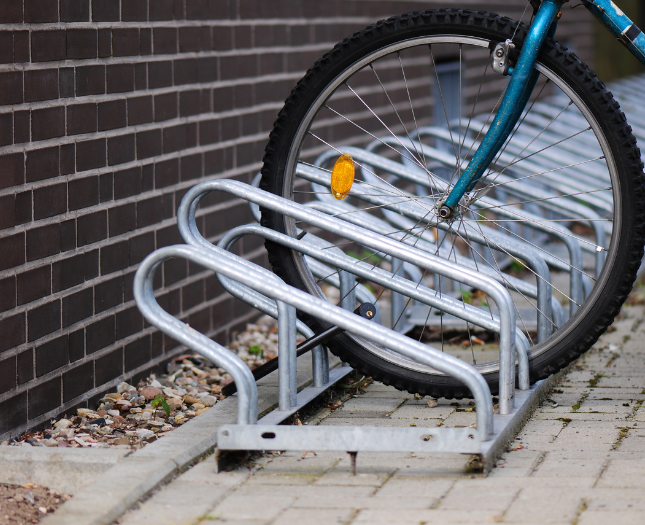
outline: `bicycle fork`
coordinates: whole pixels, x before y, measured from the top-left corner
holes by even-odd
[[[508,70],[511,79],[494,120],[482,142],[446,199],[439,205],[438,212],[439,218],[445,220],[454,220],[459,214],[457,207],[464,195],[473,189],[500,150],[519,119],[536,85],[539,75],[534,67],[541,48],[547,36],[553,36],[561,6],[566,0],[544,0],[537,13],[530,27],[521,52],[514,68]]]

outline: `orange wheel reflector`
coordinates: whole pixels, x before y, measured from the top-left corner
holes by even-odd
[[[332,171],[331,180],[331,192],[334,198],[338,200],[344,199],[348,194],[353,184],[355,176],[355,169],[352,157],[348,154],[342,154],[335,163]]]

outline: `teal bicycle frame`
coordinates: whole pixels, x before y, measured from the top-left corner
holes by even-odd
[[[536,85],[539,75],[534,66],[546,37],[554,37],[561,6],[569,0],[543,0],[532,22],[519,57],[514,68],[509,69],[511,79],[496,116],[481,144],[439,210],[440,217],[445,220],[453,220],[458,214],[457,206],[465,194],[473,189],[506,141],[519,119]],[[645,34],[610,0],[582,0],[585,7],[645,65]]]

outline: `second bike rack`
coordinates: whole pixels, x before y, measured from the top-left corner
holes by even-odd
[[[527,345],[517,333],[512,303],[505,288],[489,277],[312,209],[236,181],[220,180],[199,184],[186,193],[178,212],[178,224],[183,238],[190,245],[176,245],[157,250],[143,261],[135,275],[134,292],[137,305],[148,322],[225,370],[231,375],[237,387],[238,424],[221,426],[218,431],[218,450],[223,451],[256,450],[331,450],[355,453],[362,451],[453,452],[480,455],[485,470],[490,469],[526,416],[543,382],[529,387]],[[487,326],[500,334],[499,411],[494,413],[491,393],[482,375],[471,365],[342,308],[286,284],[274,274],[226,250],[241,235],[253,233],[282,244],[341,270],[340,286],[346,276],[360,275],[365,269],[333,250],[320,250],[322,240],[313,237],[297,239],[254,225],[234,229],[215,247],[198,233],[194,220],[199,202],[207,193],[217,190],[227,192],[257,205],[274,210],[360,244],[380,251],[415,266],[483,290],[497,305],[498,317],[487,320]],[[456,378],[467,386],[476,401],[477,428],[417,428],[286,426],[278,424],[350,371],[347,365],[330,370],[326,350],[321,345],[312,350],[313,385],[297,392],[296,331],[310,338],[313,332],[296,318],[296,309],[323,320],[356,337],[363,338],[405,358]],[[236,355],[163,310],[154,298],[153,283],[155,274],[163,262],[176,257],[186,259],[216,273],[227,289],[264,312],[278,318],[279,352],[279,407],[258,422],[258,391],[252,372]],[[399,277],[395,285],[401,293],[431,305],[432,296],[420,286],[416,296],[405,284],[406,280]],[[477,321],[475,312],[461,304],[459,315]],[[514,389],[517,352],[519,390]],[[449,300],[444,297],[441,308],[450,308]]]

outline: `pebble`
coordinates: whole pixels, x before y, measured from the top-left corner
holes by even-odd
[[[141,439],[145,439],[154,436],[154,432],[148,429],[138,429],[136,432],[136,436]]]
[[[162,389],[155,386],[150,386],[145,388],[140,392],[142,396],[144,396],[146,400],[152,400],[158,395],[163,395],[163,393]]]
[[[53,429],[25,434],[18,440],[7,444],[16,446],[69,447],[99,448],[113,446],[124,448],[138,448],[150,442],[153,435],[159,438],[209,409],[219,401],[222,386],[232,380],[226,371],[211,364],[196,354],[186,354],[176,357],[168,367],[168,375],[157,377],[153,375],[135,386],[125,382],[119,383],[114,392],[107,393],[101,398],[97,407],[78,409],[74,417],[62,417],[53,423]],[[278,341],[277,332],[277,323],[266,316],[256,323],[248,325],[228,348],[236,354],[252,369],[277,356]],[[155,411],[150,404],[160,394],[164,395],[171,414],[167,416],[161,405]]]

